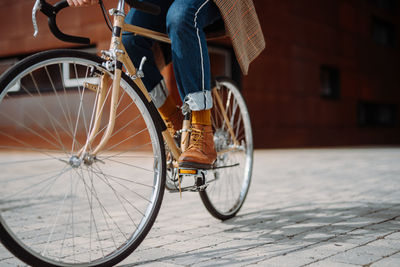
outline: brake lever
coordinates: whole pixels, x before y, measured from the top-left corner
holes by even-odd
[[[32,22],[34,30],[34,32],[33,36],[36,37],[39,31],[37,23],[37,21],[36,17],[37,13],[41,8],[41,4],[40,0],[36,0],[36,1],[33,7],[32,12]]]

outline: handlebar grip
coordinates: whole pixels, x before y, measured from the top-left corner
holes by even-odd
[[[67,7],[69,7],[68,2],[65,0],[60,1],[53,6],[42,0],[41,3],[42,7],[41,10],[47,17],[48,15],[48,24],[51,31],[56,38],[62,41],[81,44],[90,44],[90,38],[69,35],[62,32],[60,30],[58,27],[56,20],[56,16],[58,12]]]
[[[160,7],[157,5],[149,3],[136,0],[126,0],[127,4],[131,6],[131,7],[144,12],[147,13],[154,15],[159,15],[161,11]]]

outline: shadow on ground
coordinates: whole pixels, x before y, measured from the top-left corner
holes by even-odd
[[[212,266],[212,259],[218,259],[218,266],[239,263],[245,265],[261,259],[271,258],[304,249],[321,246],[332,246],[343,251],[347,249],[346,244],[358,245],[369,240],[375,240],[377,236],[382,238],[389,233],[400,231],[400,204],[392,203],[362,203],[350,205],[344,202],[337,202],[333,203],[322,203],[310,205],[301,205],[289,207],[282,209],[266,209],[255,212],[242,214],[232,219],[220,223],[225,225],[227,229],[214,235],[233,236],[225,242],[210,245],[201,249],[179,253],[175,255],[157,258],[125,266],[130,266],[162,261],[183,265],[192,265],[195,258],[195,262],[205,266]]]

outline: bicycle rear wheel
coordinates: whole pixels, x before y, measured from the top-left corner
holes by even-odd
[[[209,185],[204,191],[200,191],[200,195],[203,202],[208,211],[215,217],[219,219],[224,220],[234,217],[240,209],[244,202],[249,189],[251,179],[253,162],[253,143],[250,119],[245,102],[236,84],[228,78],[219,78],[216,80],[217,88],[216,94],[213,94],[212,122],[214,133],[214,143],[218,154],[216,164],[216,169],[207,173],[206,177],[206,181]],[[217,96],[220,100],[232,127],[233,132],[238,142],[235,144],[225,121],[221,107],[218,102]]]
[[[101,66],[101,59],[93,55],[71,50],[57,50],[37,54],[20,62],[0,78],[0,163],[2,171],[0,182],[0,227],[1,241],[9,250],[26,263],[36,266],[111,266],[128,256],[143,240],[156,218],[163,197],[165,181],[165,152],[162,138],[154,109],[134,83],[126,75],[122,75],[114,132],[107,144],[95,157],[77,157],[79,151],[84,145],[93,125],[94,115],[99,97],[98,85],[102,75],[113,76]],[[111,94],[107,93],[101,107],[103,118],[93,145],[99,142],[107,126]],[[89,147],[89,152],[95,147]]]

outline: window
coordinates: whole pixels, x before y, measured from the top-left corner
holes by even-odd
[[[241,85],[241,70],[234,53],[232,48],[223,46],[216,44],[208,44],[208,49],[210,57],[211,70],[211,74],[213,77],[224,76],[228,77],[234,80],[237,84]]]
[[[375,43],[391,47],[395,47],[396,43],[396,29],[395,25],[391,23],[377,17],[372,17],[372,38]]]
[[[21,55],[7,56],[9,57],[0,58],[0,75],[10,68],[18,62],[31,54],[19,54]],[[83,46],[71,48],[77,50],[95,54],[97,51],[96,46],[94,45],[91,45],[87,46]]]
[[[76,70],[79,77],[85,77],[86,73],[86,69],[80,69],[78,66],[77,70],[71,69],[73,66],[66,63],[61,64],[63,65],[57,66],[59,65],[48,66],[48,71],[50,72],[59,73],[59,68],[63,69],[62,70],[62,80],[60,76],[58,81],[63,83],[63,85],[66,89],[75,87],[84,81],[75,78],[75,72]],[[25,76],[15,82],[15,84],[10,88],[8,92],[12,94],[26,94],[26,91],[28,91],[33,94],[36,93],[35,85],[34,85],[30,76]],[[21,60],[30,55],[28,54],[22,54],[20,55],[14,56],[6,58],[0,58],[0,75],[6,71]],[[78,47],[74,49],[90,53],[96,53],[96,47],[92,45],[90,46]],[[47,74],[44,70],[37,70],[37,75],[45,80],[46,80]],[[41,87],[41,91],[48,91],[52,90],[52,88]],[[36,81],[39,87],[41,86],[41,81],[40,79]],[[22,85],[26,90],[21,90]],[[94,80],[96,78],[92,78],[92,80],[88,80],[89,82]],[[48,84],[47,80],[44,84]],[[40,71],[43,72],[39,75]]]
[[[396,126],[396,120],[397,106],[394,104],[383,103],[379,103],[360,101],[358,104],[358,122],[360,126],[384,127]]]
[[[332,66],[322,65],[320,68],[320,75],[321,91],[321,95],[323,98],[330,99],[339,99],[340,97],[340,73],[338,68]]]
[[[397,3],[398,0],[368,0],[369,3],[375,7],[386,11],[392,14],[394,14],[396,13]]]

